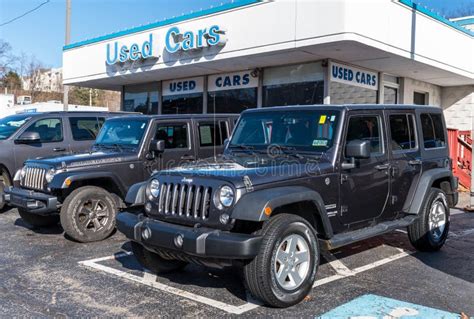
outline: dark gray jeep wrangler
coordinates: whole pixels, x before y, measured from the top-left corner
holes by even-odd
[[[15,174],[14,187],[5,188],[4,202],[18,208],[20,216],[28,223],[34,226],[48,226],[60,222],[67,235],[80,242],[100,241],[110,235],[115,228],[115,217],[118,210],[125,207],[123,201],[130,186],[147,179],[154,171],[174,167],[184,162],[220,154],[223,152],[223,142],[230,134],[237,116],[233,114],[210,115],[160,115],[154,116],[132,115],[108,119],[99,133],[91,151],[73,155],[27,160],[24,166]]]
[[[332,249],[407,226],[409,238],[414,247],[423,251],[436,251],[442,247],[448,235],[450,210],[457,202],[457,181],[452,175],[444,120],[441,108],[421,106],[357,105],[321,106],[297,106],[244,111],[241,116],[223,156],[215,163],[198,163],[154,174],[147,182],[133,186],[127,195],[127,201],[145,205],[139,214],[123,212],[117,216],[117,228],[132,240],[133,253],[143,266],[155,272],[165,272],[181,268],[189,262],[218,267],[233,265],[242,265],[246,285],[254,296],[275,307],[285,307],[298,303],[308,294],[315,280],[321,249]]]

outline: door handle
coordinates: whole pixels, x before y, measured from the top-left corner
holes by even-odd
[[[408,163],[410,165],[421,165],[422,163],[422,161],[417,159],[418,160],[409,160]]]
[[[181,160],[193,160],[195,159],[194,155],[183,155],[182,157],[181,155]]]
[[[52,149],[54,150],[52,151],[57,152],[67,151],[66,150],[65,148],[57,147]]]
[[[376,164],[375,169],[380,170],[386,170],[390,168],[390,164],[379,164],[381,165],[377,165]]]

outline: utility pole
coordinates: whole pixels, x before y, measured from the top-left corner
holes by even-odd
[[[71,44],[70,43],[70,25],[71,5],[71,0],[66,0],[66,11],[65,32],[65,45]],[[65,85],[63,85],[64,95],[63,99],[63,103],[64,111],[68,111],[68,100],[69,86]]]

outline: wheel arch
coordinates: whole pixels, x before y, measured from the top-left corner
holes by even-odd
[[[322,197],[319,193],[306,187],[300,186],[289,186],[287,187],[279,187],[256,191],[245,194],[237,203],[232,211],[231,218],[241,220],[255,222],[262,222],[267,220],[271,217],[283,213],[287,213],[297,215],[303,217],[314,226],[320,236],[327,238],[332,238],[333,232],[325,207]],[[267,213],[270,209],[270,214]]]

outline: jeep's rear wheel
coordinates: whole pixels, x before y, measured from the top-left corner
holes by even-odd
[[[0,171],[0,196],[3,196],[4,189],[10,186],[11,186],[11,182],[10,177],[7,171],[3,169],[3,170]],[[4,210],[3,209],[6,205],[2,198],[0,201],[0,210]]]
[[[59,221],[59,215],[55,214],[56,215],[48,215],[44,216],[32,213],[18,207],[18,211],[20,216],[24,221],[32,226],[37,227],[46,227],[56,225]]]
[[[79,242],[90,242],[102,240],[108,237],[115,230],[115,220],[117,208],[117,203],[112,194],[101,188],[93,186],[85,186],[75,190],[67,197],[62,206],[60,215],[61,223],[67,235]]]
[[[132,251],[136,258],[139,263],[144,267],[156,274],[169,272],[177,270],[184,268],[187,264],[186,262],[178,260],[164,259],[159,255],[148,250],[138,243],[132,241],[131,243]]]
[[[309,222],[298,216],[287,214],[280,214],[270,219],[258,233],[263,236],[259,253],[254,259],[244,266],[244,277],[248,288],[252,294],[269,305],[276,307],[288,307],[298,303],[309,293],[315,280],[319,259],[319,248],[315,230]]]
[[[408,233],[411,244],[418,250],[423,251],[437,251],[443,246],[447,238],[449,230],[449,207],[448,207],[446,194],[441,189],[435,188],[431,188],[421,210],[419,219],[414,223],[408,227]]]

